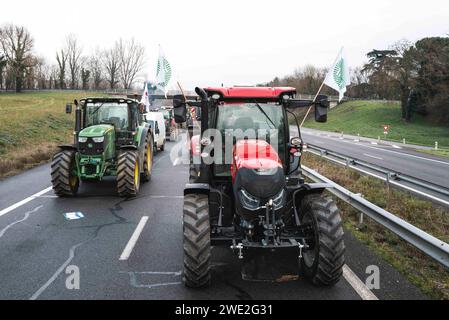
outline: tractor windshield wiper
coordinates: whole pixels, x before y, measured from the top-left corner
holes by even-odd
[[[101,108],[102,108],[105,103],[104,101],[103,103],[99,104],[101,105],[97,107],[92,113],[92,115],[95,115],[100,109]]]
[[[263,109],[256,101],[255,104],[259,110],[260,110],[273,126],[272,130],[273,129],[277,128],[276,127],[276,126],[269,116],[268,115]]]

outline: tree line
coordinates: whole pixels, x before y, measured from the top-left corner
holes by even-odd
[[[34,52],[34,39],[29,31],[24,27],[11,24],[0,26],[0,90],[14,90],[18,92],[28,89],[81,89],[85,90],[92,89],[96,90],[117,89],[130,89],[145,65],[145,48],[133,38],[128,40],[122,39],[117,40],[110,48],[102,49],[97,49],[87,55],[78,38],[74,34],[68,35],[55,54],[54,58],[49,60],[39,55]]]
[[[351,70],[351,85],[348,89],[347,96],[352,98],[371,99],[394,100],[400,101],[402,111],[401,116],[404,121],[412,121],[414,115],[419,113],[435,123],[449,124],[449,37],[431,37],[422,39],[414,43],[404,40],[398,41],[387,49],[373,50],[367,53],[368,63]],[[327,72],[327,68],[318,68],[311,65],[296,69],[292,74],[282,78],[277,77],[265,85],[277,86],[281,85],[292,86],[302,93],[315,94],[323,81]],[[330,88],[325,88],[322,93],[329,94],[334,94]]]

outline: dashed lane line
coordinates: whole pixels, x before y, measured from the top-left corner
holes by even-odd
[[[368,154],[364,153],[366,154],[363,154],[364,156],[372,158],[379,160],[383,160],[383,158],[378,157]]]
[[[123,251],[119,259],[121,261],[123,261],[128,260],[139,238],[141,233],[147,222],[149,218],[148,216],[143,216],[140,221],[131,237]]]

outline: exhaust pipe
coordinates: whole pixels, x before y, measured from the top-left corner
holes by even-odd
[[[82,111],[77,100],[75,100],[74,103],[76,107],[75,112],[75,140],[74,142],[76,146],[78,142],[78,137],[79,133],[81,130],[82,112]]]
[[[206,91],[204,89],[197,87],[196,86],[195,91],[199,97],[203,100],[207,100],[208,97]]]

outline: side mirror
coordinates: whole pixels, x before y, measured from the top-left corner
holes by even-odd
[[[183,95],[175,95],[173,98],[173,104],[174,110],[173,108],[174,118],[176,123],[182,123],[186,122],[187,118],[187,108],[185,100]]]
[[[71,114],[72,112],[72,104],[68,103],[67,102],[65,109],[66,114]]]
[[[319,95],[317,98],[315,106],[315,121],[320,123],[324,123],[327,122],[327,117],[328,109],[330,104],[327,96],[323,95]]]

